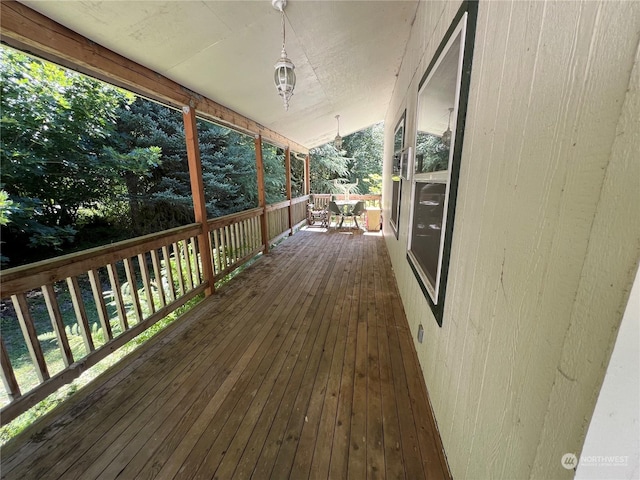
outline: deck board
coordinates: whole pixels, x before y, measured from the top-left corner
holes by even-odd
[[[47,417],[2,449],[2,479],[121,479],[340,478],[449,478],[443,454],[383,239],[373,235],[300,231],[215,294]]]

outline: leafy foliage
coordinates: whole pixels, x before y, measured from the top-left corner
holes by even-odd
[[[352,184],[358,182],[358,191],[363,194],[380,192],[376,188],[381,189],[381,180],[383,145],[383,126],[381,123],[344,137],[343,142],[343,150],[339,151],[330,143],[324,145],[311,150],[311,191],[319,193],[338,193],[342,190],[336,188],[334,181]]]
[[[310,172],[311,192],[320,193],[330,193],[337,192],[334,182],[335,179],[346,179],[348,175],[348,159],[341,155],[339,151],[330,143],[315,148],[310,151],[311,160]]]
[[[153,232],[193,222],[193,206],[182,116],[179,112],[98,81],[9,49],[0,48],[0,72],[2,84],[1,152],[2,176],[0,203],[0,222],[4,244],[3,249],[14,265],[50,256],[53,250],[70,250]],[[199,142],[208,215],[214,217],[257,206],[257,189],[254,139],[203,120],[198,120]],[[284,191],[283,156],[275,151],[266,158],[273,171],[267,178],[275,191]]]
[[[262,149],[266,202],[269,204],[277,203],[286,199],[285,156],[283,150],[263,141]]]
[[[127,191],[132,231],[136,236],[194,222],[193,206],[182,113],[156,103],[138,97],[120,116],[118,123],[118,133],[122,143],[121,150],[159,147],[162,153],[161,162],[145,174],[130,173],[127,177]],[[203,120],[198,120],[197,124],[207,212],[210,218],[239,211],[257,205],[254,143],[252,138]]]
[[[416,146],[416,169],[420,172],[430,172],[443,170],[447,169],[449,154],[449,147],[445,145],[440,137],[424,132],[418,132]]]
[[[59,248],[65,241],[72,240],[76,231],[74,227],[81,207],[92,207],[111,200],[121,192],[124,186],[123,176],[126,172],[143,173],[159,161],[159,151],[155,149],[142,149],[115,154],[112,134],[116,131],[117,110],[133,101],[133,96],[119,89],[7,49],[0,49],[1,110],[0,160],[2,167],[2,187],[7,193],[13,208],[11,218],[3,227],[3,238],[19,244]]]
[[[0,160],[2,169],[0,188],[0,224],[3,241],[1,262],[6,265],[9,256],[13,265],[52,256],[52,252],[68,251],[149,233],[193,222],[194,216],[182,113],[120,89],[0,46],[1,116]],[[204,120],[198,120],[197,125],[207,212],[210,218],[258,206],[254,139]],[[382,158],[382,124],[345,137],[343,151],[337,151],[331,143],[311,150],[311,190],[317,192],[335,192],[335,183],[358,183],[360,193],[379,192]],[[281,148],[265,143],[262,148],[267,203],[275,203],[286,199],[285,158]],[[297,197],[304,193],[304,159],[291,155],[292,193]]]

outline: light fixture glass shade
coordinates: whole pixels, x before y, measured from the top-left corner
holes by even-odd
[[[448,126],[447,131],[443,132],[441,139],[442,143],[448,147],[450,146],[451,140],[452,132]]]
[[[449,110],[449,116],[447,129],[442,135],[441,140],[444,145],[448,147],[450,147],[452,134],[450,127],[451,116],[454,109],[454,108],[450,107]]]
[[[340,123],[339,125],[340,115],[336,115],[335,117],[337,121],[337,134],[334,140],[334,145],[336,149],[340,151],[342,148],[343,143],[342,141],[342,137],[340,136],[339,129]]]
[[[283,99],[285,111],[289,109],[289,101],[293,93],[296,81],[296,76],[294,71],[295,67],[293,63],[287,58],[285,50],[283,48],[281,56],[275,65],[274,77],[275,85],[279,94]]]

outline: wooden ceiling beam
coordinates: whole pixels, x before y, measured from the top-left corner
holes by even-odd
[[[12,0],[1,0],[0,5],[0,40],[10,46],[131,91],[139,95],[179,109],[186,105],[195,108],[199,116],[239,131],[255,136],[260,135],[263,139],[282,147],[286,147],[303,154],[309,153],[307,148],[260,124],[210,99],[196,93],[158,73],[110,50],[65,27],[24,5]]]

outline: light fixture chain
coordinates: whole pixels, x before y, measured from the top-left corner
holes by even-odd
[[[283,37],[282,50],[285,51],[286,36],[285,23],[285,16],[284,9],[282,9],[281,12],[281,17],[282,35]]]

